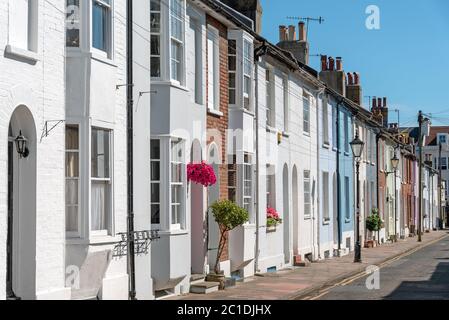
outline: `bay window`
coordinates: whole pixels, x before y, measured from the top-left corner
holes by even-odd
[[[236,40],[228,40],[228,66],[229,88],[229,104],[234,105],[236,104],[236,100],[237,78],[237,44]]]
[[[207,102],[208,109],[218,112],[220,104],[219,99],[220,91],[219,80],[220,74],[219,51],[219,33],[217,29],[211,26],[207,26],[207,89],[208,89],[207,93],[208,97]]]
[[[251,82],[252,76],[252,45],[250,41],[244,39],[243,44],[243,105],[246,110],[250,110],[251,106],[250,102],[250,98],[252,93],[252,80]]]
[[[151,54],[151,77],[157,78],[161,78],[161,0],[151,0],[150,7],[150,23],[151,39],[150,43],[151,49],[150,56]]]
[[[268,164],[266,168],[267,172],[266,188],[267,204],[267,208],[276,208],[276,193],[275,174],[275,170],[274,166],[269,165]]]
[[[161,159],[160,140],[152,139],[150,146],[151,178],[151,186],[150,184],[151,192],[151,224],[160,224],[160,217],[161,201],[160,197],[161,179]]]
[[[171,79],[177,81],[181,83],[183,82],[183,67],[184,29],[184,20],[185,16],[184,11],[184,0],[170,0],[170,11],[171,31],[170,36],[171,34]]]
[[[271,69],[267,68],[265,73],[266,95],[266,122],[268,126],[274,127],[275,123],[275,106],[274,100],[275,102],[274,95],[274,76]]]
[[[171,224],[170,229],[175,230],[184,228],[184,182],[185,178],[184,169],[184,144],[182,140],[171,140],[171,158],[170,162],[171,174],[170,186],[171,198],[170,204],[171,210]]]
[[[66,3],[67,7],[66,14],[66,47],[80,47],[80,7],[79,0],[67,0]]]
[[[80,218],[79,214],[80,204],[79,198],[80,190],[80,181],[79,168],[80,166],[79,161],[80,157],[79,144],[79,129],[77,125],[66,125],[66,139],[65,148],[66,150],[65,155],[66,159],[65,172],[65,201],[66,231],[68,236],[79,236],[80,232],[80,223],[79,225]]]
[[[91,229],[94,235],[106,235],[110,232],[112,223],[112,190],[111,167],[111,131],[98,128],[92,128],[91,139],[91,224]]]
[[[289,83],[288,76],[284,75],[283,80],[283,103],[284,121],[283,130],[284,132],[288,132],[289,122]]]
[[[105,53],[110,56],[112,37],[112,0],[93,0],[92,9],[92,47]]]
[[[243,171],[243,207],[247,210],[251,218],[253,211],[253,175],[252,158],[250,154],[246,153],[244,154]]]

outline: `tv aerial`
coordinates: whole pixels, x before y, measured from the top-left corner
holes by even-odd
[[[311,21],[314,22],[318,22],[320,25],[324,23],[325,19],[322,17],[321,16],[317,18],[309,17],[308,17],[288,16],[287,19],[292,20],[301,21],[306,22],[306,35],[308,40],[309,25]]]

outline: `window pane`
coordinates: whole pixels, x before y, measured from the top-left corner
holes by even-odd
[[[150,16],[151,22],[151,32],[158,33],[160,32],[160,21],[161,17],[160,13],[151,13],[151,18]]]
[[[229,92],[229,104],[236,104],[236,93],[235,89],[230,89]]]
[[[91,189],[91,229],[95,231],[96,230],[108,230],[108,218],[107,220],[109,209],[109,185],[104,182],[92,182]]]
[[[155,55],[159,56],[160,54],[160,36],[158,35],[151,35],[151,55]]]
[[[158,161],[152,161],[151,164],[151,180],[154,181],[159,181],[160,179],[160,162]]]
[[[80,43],[80,27],[79,4],[79,0],[67,0],[66,24],[66,47],[79,47]]]
[[[151,207],[151,223],[154,224],[159,224],[160,222],[160,205],[158,204],[152,204]]]
[[[236,70],[236,57],[234,56],[229,56],[228,63],[229,65],[228,66],[229,70],[234,71]]]
[[[153,11],[160,11],[161,9],[161,5],[160,0],[151,0],[150,10]]]
[[[67,125],[66,128],[66,149],[71,150],[78,150],[79,148],[79,135],[78,126],[71,125]]]
[[[109,148],[110,144],[109,139],[110,135],[109,131],[98,129],[92,128],[92,138],[91,145],[92,143],[91,158],[91,169],[93,178],[110,178],[109,165],[109,159],[110,153]]]
[[[160,141],[158,140],[153,139],[152,141],[151,139],[151,159],[157,160],[160,159]]]
[[[158,57],[151,57],[151,77],[155,77],[157,78],[161,77],[160,60],[160,58]]]
[[[236,40],[229,40],[228,43],[228,54],[231,55],[236,55]]]
[[[69,232],[78,232],[78,206],[67,206],[66,209],[66,231]]]
[[[65,193],[66,205],[75,205],[79,204],[78,199],[78,180],[73,179],[70,179],[66,180],[66,188]]]
[[[151,202],[154,203],[159,203],[160,201],[160,187],[159,183],[152,183],[151,186]]]
[[[109,15],[110,13],[109,8],[97,1],[94,1],[92,12],[92,44],[94,48],[104,51],[107,51],[107,43],[109,28],[109,20],[110,22]],[[104,1],[102,2],[109,2],[108,0]]]
[[[66,152],[66,177],[72,178],[79,177],[79,153],[77,152]]]

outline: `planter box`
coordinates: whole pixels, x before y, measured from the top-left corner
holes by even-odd
[[[266,228],[266,232],[275,232],[277,230],[277,226],[267,226]]]

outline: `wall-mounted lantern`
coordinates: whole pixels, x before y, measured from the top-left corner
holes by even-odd
[[[20,131],[18,136],[15,139],[16,149],[18,154],[20,158],[27,158],[29,155],[29,150],[27,146],[27,144],[28,140],[22,135],[22,131]]]

